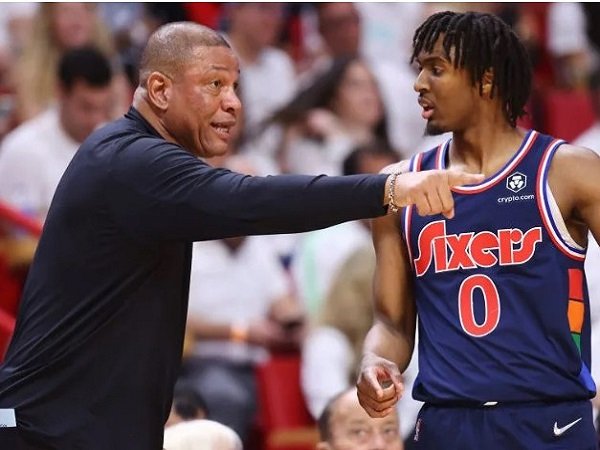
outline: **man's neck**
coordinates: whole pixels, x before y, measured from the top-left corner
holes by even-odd
[[[178,143],[176,139],[169,132],[160,118],[148,102],[145,97],[144,89],[139,87],[135,91],[132,105],[139,113],[167,142]]]

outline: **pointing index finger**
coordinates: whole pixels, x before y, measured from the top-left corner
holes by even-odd
[[[448,170],[448,186],[458,186],[476,184],[481,183],[484,179],[484,174],[476,174],[452,170]]]

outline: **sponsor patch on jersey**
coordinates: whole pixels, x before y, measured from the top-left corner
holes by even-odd
[[[517,193],[523,190],[527,185],[527,176],[520,172],[515,172],[507,177],[506,184],[506,188],[512,192]]]
[[[506,178],[506,189],[510,191],[515,194],[520,192],[527,187],[527,175],[520,172],[515,172]],[[520,195],[510,195],[503,197],[499,197],[496,201],[500,204],[509,204],[514,202],[523,201],[530,201],[535,199],[535,194],[522,194]]]

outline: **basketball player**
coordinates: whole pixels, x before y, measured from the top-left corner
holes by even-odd
[[[384,203],[403,205],[408,202],[433,203],[428,213],[454,214],[449,185],[479,182],[482,177],[446,171],[346,177],[312,177],[304,176],[250,177],[211,167],[199,158],[225,154],[241,107],[236,91],[239,74],[238,61],[226,42],[214,31],[192,23],[171,23],[157,30],[150,38],[141,60],[140,81],[130,111],[122,118],[91,134],[78,150],[57,187],[23,293],[15,332],[0,372],[0,449],[107,450],[161,450],[164,425],[170,410],[174,382],[179,369],[187,310],[192,241],[222,238],[239,235],[305,231],[345,221],[385,214]],[[223,328],[224,337],[233,335],[228,326]]]
[[[405,207],[400,219],[390,216],[374,220],[373,233],[377,256],[375,281],[377,318],[366,339],[358,386],[360,403],[373,418],[387,416],[402,393],[401,372],[407,366],[413,349],[417,313],[419,320],[419,373],[412,392],[415,399],[426,402],[418,417],[413,440],[418,449],[472,450],[596,449],[590,400],[596,391],[590,375],[590,344],[589,313],[583,268],[587,229],[600,238],[600,158],[589,149],[575,147],[532,130],[525,131],[515,126],[530,93],[531,71],[526,51],[510,28],[498,18],[490,14],[441,12],[430,16],[416,31],[413,43],[413,57],[420,69],[414,85],[429,134],[453,132],[452,139],[439,147],[411,158],[412,171],[451,167],[484,174],[485,180],[477,185],[453,189],[457,215],[452,221],[440,216],[419,217],[414,206]]]

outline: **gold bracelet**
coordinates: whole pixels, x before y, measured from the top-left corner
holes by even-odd
[[[388,212],[394,213],[398,213],[400,208],[395,201],[395,190],[396,178],[402,173],[396,172],[391,175],[390,180],[388,195]]]

